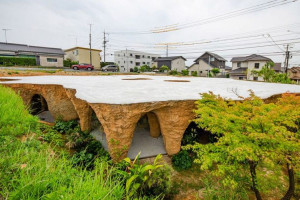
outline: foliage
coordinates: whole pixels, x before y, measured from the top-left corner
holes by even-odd
[[[188,152],[186,151],[180,151],[180,152],[172,157],[172,165],[175,169],[179,171],[182,170],[186,170],[192,167],[192,162],[193,162]]]
[[[158,66],[153,65],[152,67],[152,71],[158,68],[156,67]]]
[[[181,71],[181,72],[183,76],[188,76],[189,75],[189,71],[186,69],[184,70]]]
[[[135,66],[133,70],[133,72],[138,72],[139,70],[137,66]]]
[[[16,65],[21,66],[35,66],[36,64],[36,60],[35,58],[21,57],[0,57],[0,65],[8,66],[12,66]]]
[[[140,67],[139,71],[142,72],[146,72],[149,71],[147,72],[151,71],[151,69],[148,65],[144,65]]]
[[[258,71],[257,70],[253,70],[252,69],[251,74],[255,75],[262,76],[265,82],[269,82],[280,83],[292,84],[293,82],[288,76],[287,74],[276,73],[273,69],[274,65],[274,63],[272,62],[267,62],[262,68],[262,69]]]
[[[190,74],[193,76],[197,77],[198,76],[197,71],[194,71]]]
[[[54,124],[53,129],[61,133],[68,133],[74,129],[76,127],[78,127],[78,122],[75,120],[68,121],[64,121],[60,118],[61,119],[56,120],[55,125]]]
[[[213,68],[211,71],[214,77],[219,73],[220,73],[220,69],[218,68]]]
[[[139,158],[140,152],[132,162],[129,158],[125,158],[123,162],[126,167],[125,171],[121,170],[118,170],[118,173],[122,175],[126,181],[125,186],[126,193],[127,195],[127,199],[131,199],[138,198],[145,195],[149,197],[161,196],[169,191],[170,187],[170,168],[164,168],[164,165],[161,164],[162,155],[158,155],[154,160],[153,164],[139,164]]]
[[[202,94],[202,99],[197,101],[197,108],[196,113],[197,117],[194,121],[198,126],[219,136],[219,138],[215,143],[204,145],[198,144],[188,145],[182,149],[191,150],[196,154],[195,163],[198,163],[203,170],[210,169],[215,163],[217,166],[216,174],[226,177],[222,182],[224,186],[238,187],[239,183],[231,175],[245,167],[249,168],[252,186],[259,200],[259,189],[263,189],[264,185],[257,176],[257,167],[263,165],[267,167],[279,165],[277,163],[288,163],[298,169],[299,165],[299,154],[300,150],[299,137],[299,125],[298,127],[300,112],[300,98],[293,95],[284,95],[277,103],[265,103],[251,92],[249,98],[244,98],[242,102],[236,102],[222,98],[211,93],[207,94]]]
[[[0,86],[0,181],[0,198],[11,199],[84,199],[119,199],[124,199],[124,188],[119,176],[112,176],[112,172],[115,168],[110,168],[105,161],[96,159],[94,170],[90,171],[80,168],[75,168],[63,151],[58,151],[46,142],[42,143],[39,140],[39,128],[36,117],[31,116],[25,108],[20,97],[11,90]],[[45,127],[41,131],[47,131]]]
[[[168,72],[170,70],[168,66],[164,65],[160,67],[159,70],[160,72],[164,72],[167,71]]]
[[[8,88],[6,88],[0,85],[0,136],[9,135],[19,136],[25,133],[25,134],[31,131],[32,130],[34,130],[37,124],[38,118],[35,117],[29,114],[30,113],[26,110],[22,100],[20,96],[16,95],[16,93],[12,90]]]
[[[71,67],[73,65],[79,64],[78,61],[72,61],[71,59],[67,59],[63,61],[63,66],[66,67]]]
[[[171,75],[178,75],[178,74],[177,70],[172,70],[168,73]]]

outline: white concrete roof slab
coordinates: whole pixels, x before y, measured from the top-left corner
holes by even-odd
[[[239,100],[236,94],[245,97],[249,97],[249,90],[253,90],[256,95],[262,98],[267,98],[273,95],[279,94],[287,92],[294,93],[300,93],[300,85],[285,84],[258,82],[248,81],[244,81],[222,78],[183,77],[165,76],[137,75],[112,75],[110,76],[38,76],[16,77],[1,77],[4,79],[19,79],[12,81],[3,81],[2,84],[8,83],[9,84],[15,83],[30,84],[56,84],[61,85],[66,88],[76,89],[76,97],[91,103],[125,104],[162,101],[183,100],[196,100],[201,98],[200,93],[206,93],[211,91],[215,94],[218,94],[225,98],[230,98],[234,100]],[[186,80],[190,82],[167,82],[164,80]],[[150,80],[122,80],[125,79],[135,79],[137,78],[144,78]]]

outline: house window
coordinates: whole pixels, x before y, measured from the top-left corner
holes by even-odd
[[[125,64],[125,61],[124,62]]]
[[[131,64],[133,64],[133,61],[130,61]]]
[[[150,62],[147,62],[147,65],[150,65]]]
[[[243,77],[239,77],[239,80],[243,80]]]
[[[78,54],[78,50],[74,50],[73,53],[76,57]]]
[[[237,67],[240,68],[241,66],[241,62],[237,62]]]
[[[142,59],[143,58],[146,56],[142,55]]]
[[[130,54],[131,58],[133,55],[134,54]]]
[[[140,59],[140,55],[135,55],[136,60],[137,59]]]
[[[140,62],[136,62],[136,66],[140,66]]]
[[[144,61],[143,64],[146,64]]]
[[[258,77],[253,77],[254,82],[255,81],[258,81]]]
[[[210,61],[212,62],[216,60],[215,59],[214,57],[210,57]]]
[[[255,69],[259,69],[259,65],[261,65],[259,63],[255,63]]]
[[[200,74],[202,74],[202,71],[200,71]]]
[[[150,59],[150,56],[147,57]]]
[[[57,62],[57,59],[55,58],[47,58],[47,62]]]

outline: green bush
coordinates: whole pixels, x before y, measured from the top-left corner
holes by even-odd
[[[171,75],[178,75],[178,74],[177,70],[172,70],[168,73]]]
[[[133,70],[133,72],[138,72],[139,71],[138,67],[135,66]]]
[[[169,71],[170,70],[168,66],[164,65],[160,67],[159,70],[161,72]]]
[[[79,63],[77,61],[73,61],[70,59],[66,59],[68,60],[64,60],[63,63],[64,67],[72,67],[70,66],[75,65]]]
[[[189,75],[189,71],[187,70],[182,70],[181,72],[183,76],[188,76]]]
[[[36,64],[36,59],[34,58],[29,58],[13,57],[0,57],[0,65],[8,66],[12,66],[16,65],[21,66],[35,66]]]
[[[172,165],[175,169],[179,171],[183,170],[187,170],[187,169],[191,168],[193,160],[192,162],[192,160],[188,152],[186,151],[180,151],[180,152],[172,157]]]
[[[197,71],[194,71],[190,74],[193,76],[197,77],[198,76]]]
[[[56,119],[55,126],[54,124],[53,129],[61,133],[67,133],[72,132],[74,128],[79,126],[77,121],[75,120],[68,121],[64,121],[60,119],[58,119],[57,121]]]

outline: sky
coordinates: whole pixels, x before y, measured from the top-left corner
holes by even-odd
[[[65,49],[76,46],[89,47],[89,39],[90,23],[92,28],[92,48],[103,50],[103,42],[104,30],[107,40],[106,61],[113,61],[114,51],[127,49],[152,53],[156,53],[166,57],[166,43],[169,43],[168,56],[183,56],[187,59],[186,66],[191,65],[196,58],[200,56],[206,51],[214,52],[226,59],[229,66],[231,58],[235,56],[244,56],[252,54],[261,54],[271,58],[275,62],[284,62],[286,47],[288,43],[291,51],[290,67],[300,65],[300,0],[286,0],[292,2],[280,6],[282,0],[187,0],[81,0],[0,0],[0,42],[5,42],[5,35],[3,29],[7,29],[7,42],[12,43],[18,43],[38,46],[55,47]],[[275,5],[276,1],[278,6],[269,6],[269,8],[238,15],[237,11],[254,6],[261,8],[265,5]],[[154,33],[150,31],[170,25],[178,30],[160,33]],[[231,13],[233,17],[222,18],[226,13]],[[189,23],[193,25],[186,28],[179,29]]]

